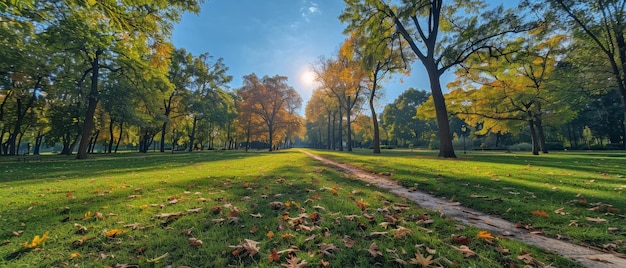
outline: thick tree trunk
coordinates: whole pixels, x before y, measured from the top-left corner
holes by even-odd
[[[431,91],[434,103],[436,113],[437,123],[439,130],[439,141],[440,139],[439,157],[446,158],[456,158],[456,157],[452,143],[452,136],[450,130],[448,115],[444,97],[442,91],[440,81],[436,64],[434,62],[423,62],[426,68],[428,73],[431,87]]]
[[[39,155],[40,153],[40,149],[44,136],[45,135],[42,135],[41,131],[38,131],[35,141],[35,147],[34,145],[33,155]]]
[[[98,49],[95,54],[94,58],[92,61],[92,66],[91,87],[88,98],[88,105],[84,121],[82,133],[83,134],[80,141],[78,150],[77,159],[86,159],[88,155],[87,153],[88,151],[89,141],[92,131],[94,127],[94,118],[96,107],[98,102],[98,98],[99,90],[98,92],[99,61],[99,57],[103,51]]]
[[[271,124],[268,124],[269,143],[269,151],[273,151],[273,128]]]
[[[545,133],[543,127],[541,118],[537,117],[536,117],[534,122],[536,127],[538,141],[539,143],[539,148],[542,152],[543,153],[548,153],[548,150],[546,146]]]

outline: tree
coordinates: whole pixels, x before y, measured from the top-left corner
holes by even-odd
[[[478,14],[485,8],[483,1],[465,1],[461,0],[447,1],[448,5],[444,5],[444,0],[432,0],[428,1],[420,0],[402,1],[401,5],[394,5],[382,0],[345,0],[347,7],[339,18],[348,24],[346,31],[372,32],[381,29],[375,25],[391,22],[410,47],[416,57],[423,65],[427,71],[431,87],[431,93],[434,100],[439,131],[440,145],[439,157],[450,158],[456,158],[452,144],[452,137],[449,125],[448,114],[441,86],[440,77],[449,69],[457,65],[476,52],[489,49],[492,53],[497,53],[497,46],[496,39],[510,33],[522,32],[526,28],[521,26],[521,21],[513,10],[505,10],[501,7]]]
[[[47,22],[49,26],[46,32],[58,51],[73,51],[77,57],[82,56],[85,64],[84,73],[91,74],[89,91],[82,132],[77,158],[82,159],[87,157],[90,135],[94,127],[94,118],[97,105],[100,99],[100,90],[99,85],[101,68],[108,68],[107,60],[115,60],[119,69],[124,68],[165,73],[168,61],[170,45],[165,41],[174,22],[180,18],[180,13],[186,11],[199,11],[198,1],[179,1],[159,0],[157,1],[136,1],[132,2],[106,1],[68,1],[63,5],[56,5],[54,10],[55,14],[54,19]]]
[[[290,116],[296,109],[300,107],[302,100],[298,93],[292,87],[287,84],[287,77],[277,75],[273,77],[264,76],[261,80],[254,73],[249,75],[244,76],[244,86],[238,90],[238,94],[242,100],[240,108],[249,117],[248,121],[250,125],[253,121],[252,117],[257,116],[264,122],[267,131],[267,135],[271,152],[274,148],[275,144],[275,136],[281,132],[286,132],[288,124],[293,122]]]
[[[348,151],[352,151],[351,130],[352,110],[356,107],[360,107],[363,101],[362,94],[365,88],[364,84],[366,75],[359,62],[354,55],[354,51],[353,40],[347,39],[341,47],[335,59],[329,59],[321,58],[313,68],[317,78],[321,83],[326,95],[337,99],[339,118],[339,133],[340,140],[339,145],[340,151],[343,151],[343,112],[344,110],[347,121],[347,139]]]
[[[434,127],[429,121],[418,119],[416,115],[419,107],[429,99],[430,94],[422,90],[417,90],[413,88],[409,88],[396,98],[392,103],[385,106],[382,116],[382,124],[387,131],[390,138],[395,140],[399,139],[406,142],[407,141],[415,146],[419,145],[425,138],[426,135],[434,131]]]
[[[622,0],[549,0],[547,6],[544,1],[535,1],[527,0],[523,2],[524,6],[531,5],[534,9],[546,11],[547,17],[551,18],[555,15],[553,11],[558,11],[566,23],[578,26],[575,30],[576,34],[582,34],[588,38],[595,44],[595,48],[600,50],[604,55],[610,66],[611,72],[621,99],[623,113],[626,119],[626,39],[625,35],[626,31],[626,3]],[[623,148],[626,148],[626,120],[622,120],[622,142]]]
[[[457,81],[451,85],[457,87],[448,96],[448,103],[451,111],[469,124],[473,125],[482,124],[484,133],[505,133],[519,129],[518,125],[502,121],[522,121],[527,123],[531,136],[532,152],[537,155],[540,150],[547,154],[544,126],[546,120],[563,124],[572,119],[574,114],[568,101],[564,101],[562,94],[548,83],[555,78],[551,76],[557,65],[557,59],[562,57],[566,37],[562,35],[546,36],[546,28],[539,28],[531,32],[526,38],[522,38],[509,43],[506,49],[507,55],[495,58],[485,53],[477,53],[468,58],[457,73]],[[482,85],[475,90],[472,85]]]

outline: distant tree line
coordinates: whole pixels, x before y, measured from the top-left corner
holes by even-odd
[[[245,77],[246,85],[240,89],[229,89],[228,84],[232,79],[221,58],[214,58],[207,53],[193,55],[182,48],[174,48],[169,41],[173,23],[179,20],[182,12],[199,12],[201,1],[173,1],[169,0],[147,1],[31,1],[3,1],[0,10],[0,155],[39,154],[42,147],[55,147],[60,154],[76,154],[78,158],[86,158],[91,152],[113,153],[122,148],[131,148],[140,152],[175,150],[233,149],[254,144],[259,148],[270,149],[292,144],[296,136],[301,134],[301,119],[296,113],[302,101],[298,94],[287,83],[287,78],[281,76],[258,78],[253,74]],[[270,98],[273,103],[262,103]]]

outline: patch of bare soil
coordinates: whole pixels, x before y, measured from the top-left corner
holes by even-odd
[[[327,165],[338,168],[360,180],[367,182],[371,185],[388,190],[394,194],[414,201],[423,208],[439,211],[447,216],[469,225],[492,232],[496,232],[514,239],[555,252],[563,256],[574,260],[587,267],[626,267],[626,259],[591,248],[581,246],[536,234],[532,234],[527,230],[515,227],[514,223],[463,206],[456,202],[451,202],[420,191],[412,191],[387,177],[371,173],[349,165],[338,163],[314,154],[302,151],[307,155],[320,161]]]

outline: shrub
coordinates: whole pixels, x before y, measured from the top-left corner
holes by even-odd
[[[513,151],[532,151],[532,145],[529,143],[517,143],[519,144],[515,144],[508,147],[508,150]]]

